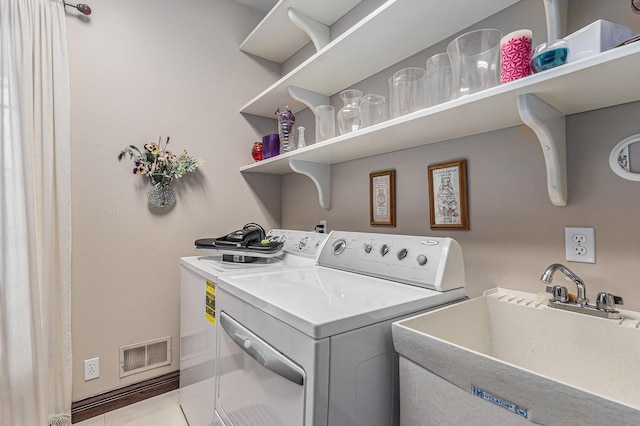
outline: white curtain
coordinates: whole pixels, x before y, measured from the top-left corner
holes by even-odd
[[[24,426],[51,425],[70,425],[71,389],[71,230],[69,85],[64,6],[61,0],[0,0],[0,105],[2,113],[0,133],[0,362],[0,425]]]

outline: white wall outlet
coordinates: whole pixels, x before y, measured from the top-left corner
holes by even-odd
[[[566,261],[589,263],[595,263],[595,235],[594,228],[585,228],[567,227],[565,230]]]
[[[98,378],[99,376],[99,358],[89,359],[84,361],[84,380],[86,381]]]

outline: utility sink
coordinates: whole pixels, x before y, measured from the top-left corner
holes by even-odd
[[[445,401],[439,404],[450,403],[453,411],[478,410],[497,413],[503,424],[535,423],[549,425],[613,425],[640,424],[640,313],[622,310],[622,319],[614,320],[554,309],[547,306],[548,296],[497,288],[485,292],[483,296],[393,323],[393,342],[401,357],[401,413],[407,414],[407,406],[420,388],[418,371],[423,371],[435,380],[441,380],[443,385],[458,387],[447,399],[463,398],[465,402]],[[480,418],[471,411],[466,418],[478,420],[476,424],[496,424]],[[427,399],[429,392],[437,394],[436,388],[422,386]],[[414,369],[411,374],[402,374],[403,365]]]

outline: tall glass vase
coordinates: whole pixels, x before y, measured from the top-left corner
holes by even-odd
[[[338,111],[337,115],[338,127],[341,135],[355,131],[360,128],[360,101],[363,94],[360,90],[351,89],[350,90],[346,90],[340,93],[340,96],[344,103],[344,106]]]
[[[295,120],[295,116],[287,106],[281,113],[279,110],[275,113],[278,115],[278,130],[280,145],[280,154],[292,151],[296,149],[295,140],[295,130],[294,126]]]

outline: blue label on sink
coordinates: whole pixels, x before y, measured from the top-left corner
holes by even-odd
[[[529,413],[527,408],[521,407],[508,401],[476,387],[472,385],[473,395],[474,395],[509,411],[526,419],[529,419],[528,413]]]

